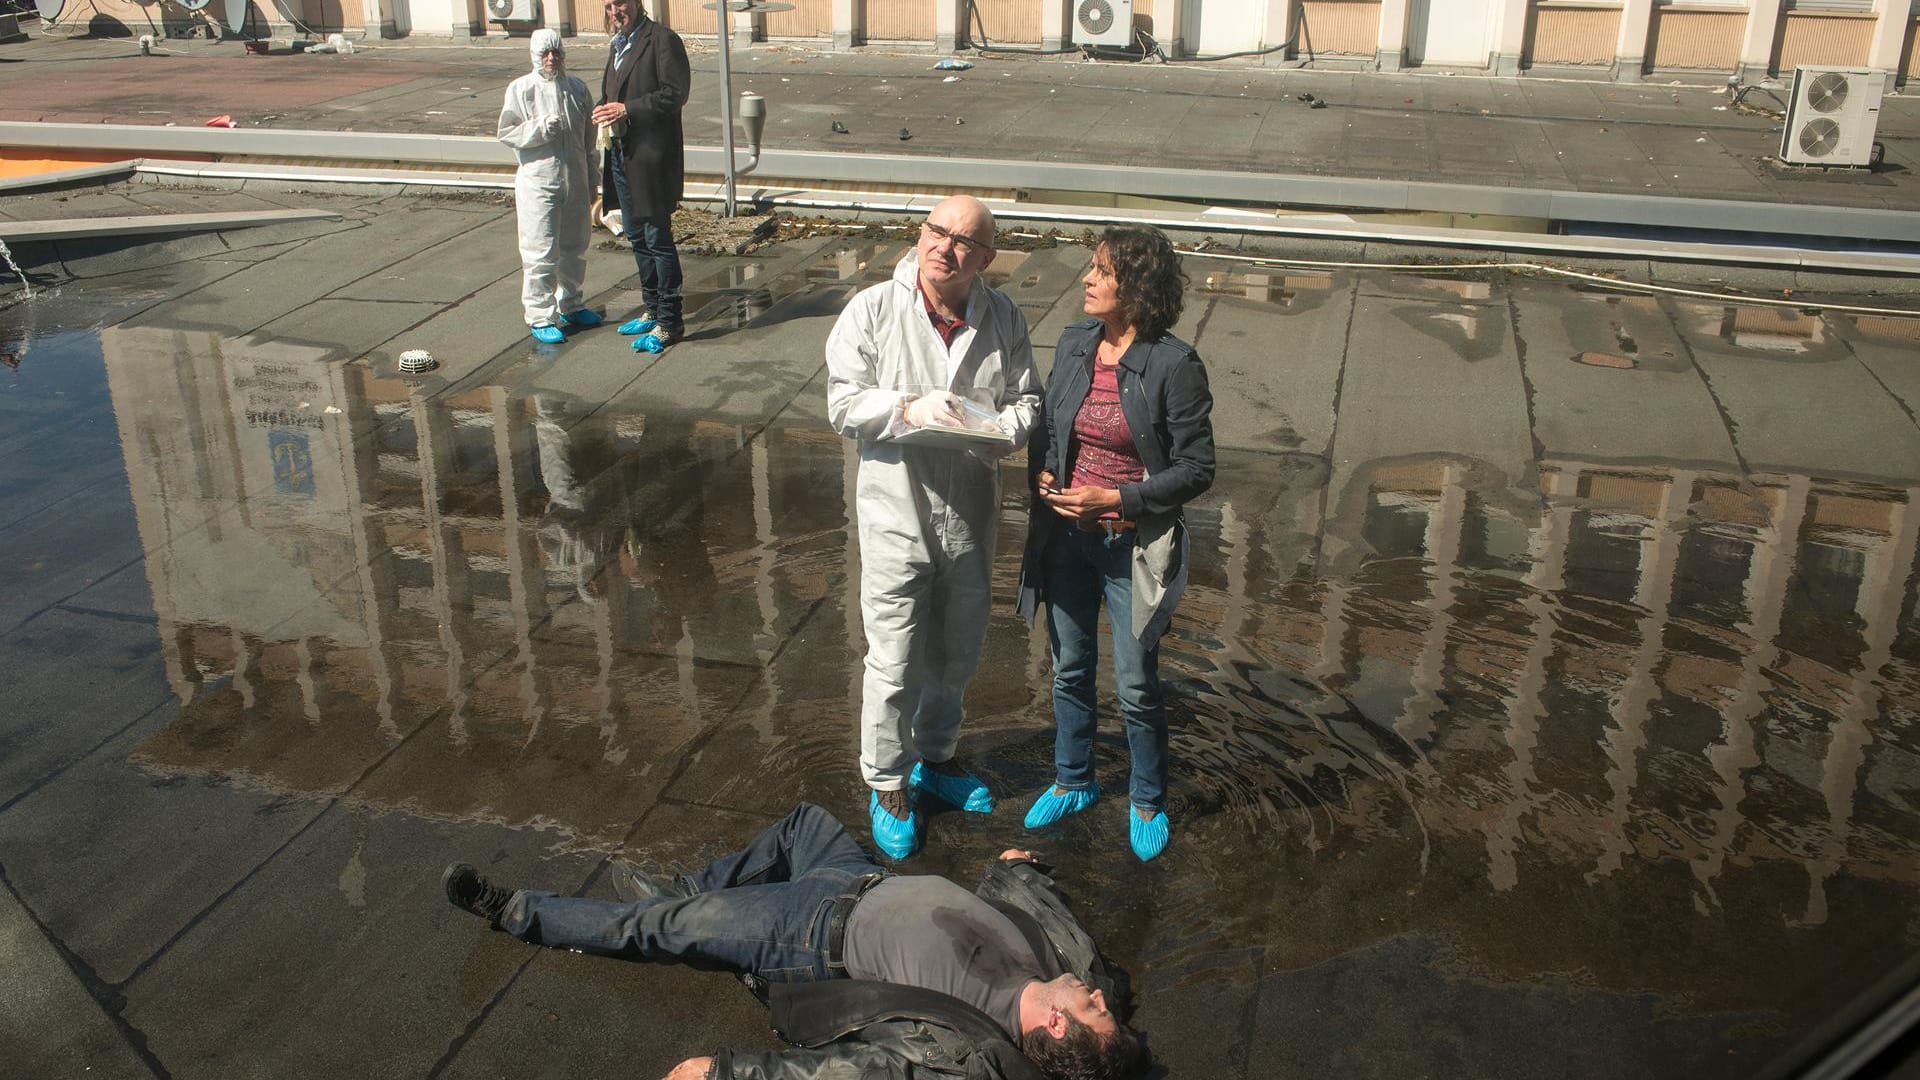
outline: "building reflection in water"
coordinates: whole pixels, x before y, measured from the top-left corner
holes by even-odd
[[[1369,864],[1361,879],[1413,890],[1430,877],[1491,897],[1633,879],[1633,902],[1675,916],[1768,911],[1777,929],[1823,925],[1840,878],[1911,896],[1916,876],[1913,725],[1917,645],[1908,604],[1920,527],[1915,490],[1780,474],[1747,477],[1658,465],[1543,459],[1536,492],[1493,489],[1480,462],[1434,457],[1364,466],[1350,491],[1328,491],[1325,463],[1302,456],[1224,453],[1217,490],[1190,509],[1194,582],[1162,654],[1172,693],[1175,799],[1184,855],[1233,899],[1207,916],[1242,943],[1282,939],[1261,882],[1300,851],[1333,876],[1336,856]],[[856,788],[853,725],[861,679],[851,447],[819,423],[749,433],[728,424],[488,386],[429,402],[404,383],[282,345],[245,345],[184,331],[106,330],[103,342],[179,719],[138,751],[150,769],[223,774],[295,795],[338,795],[421,814],[549,828],[571,845],[615,848],[670,779],[653,765],[695,745],[706,749],[688,774],[708,799],[764,807]],[[1044,639],[1001,610],[972,705],[987,772],[1039,783],[1050,739]],[[1822,349],[1834,336],[1793,318],[1683,309],[1729,347]],[[1024,503],[1011,467],[995,589],[1006,608],[1018,566]],[[1317,301],[1327,277],[1245,279],[1274,304]],[[890,259],[853,248],[830,274],[837,282],[886,272]],[[1322,560],[1327,532],[1364,538],[1365,554],[1348,569]],[[1852,322],[1845,332],[1899,339],[1909,325]],[[1467,315],[1434,328],[1469,343],[1479,335]]]

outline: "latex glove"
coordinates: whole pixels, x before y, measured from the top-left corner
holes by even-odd
[[[918,397],[907,403],[903,413],[905,421],[916,427],[938,426],[957,427],[962,426],[962,416],[960,398],[949,392],[936,392]]]
[[[543,117],[541,130],[542,138],[553,139],[559,135],[563,126],[561,117],[556,114]]]

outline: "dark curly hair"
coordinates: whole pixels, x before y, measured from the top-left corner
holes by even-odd
[[[1137,1032],[1124,1025],[1117,1025],[1113,1035],[1103,1036],[1074,1017],[1067,1016],[1067,1031],[1056,1040],[1042,1026],[1027,1030],[1021,1036],[1021,1052],[1050,1080],[1134,1080],[1145,1076],[1152,1063],[1152,1057]]]
[[[1112,227],[1102,233],[1097,251],[1103,249],[1117,286],[1117,300],[1123,314],[1140,338],[1151,341],[1169,332],[1179,319],[1184,305],[1184,293],[1188,280],[1179,258],[1166,235],[1153,227]]]

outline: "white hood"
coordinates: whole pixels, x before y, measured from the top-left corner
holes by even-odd
[[[565,72],[565,52],[561,37],[556,30],[549,28],[541,28],[534,31],[529,40],[529,47],[532,70],[536,73],[542,73],[541,62],[543,54],[550,51],[556,54],[556,76]]]

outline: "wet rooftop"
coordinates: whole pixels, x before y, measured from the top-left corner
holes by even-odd
[[[606,856],[672,866],[724,849],[804,798],[861,821],[856,728],[861,652],[851,446],[825,427],[821,342],[849,292],[888,273],[904,240],[813,236],[742,258],[690,260],[689,340],[650,362],[602,330],[550,351],[523,339],[511,213],[481,201],[258,194],[234,198],[341,209],[347,219],[139,246],[23,251],[40,293],[0,308],[0,538],[0,924],[52,1019],[28,1038],[29,1075],[648,1076],[718,1044],[774,1045],[757,1004],[726,978],[528,949],[444,905],[437,871],[460,858],[512,882],[607,895]],[[1117,810],[1026,834],[1018,808],[1051,777],[1046,641],[1010,610],[1026,501],[1007,469],[992,622],[961,748],[1002,799],[994,816],[934,815],[926,851],[904,867],[969,880],[1004,846],[1037,846],[1138,988],[1141,1021],[1174,1076],[1751,1076],[1914,952],[1920,902],[1915,567],[1920,536],[1919,321],[1884,315],[1597,291],[1502,274],[1252,268],[1195,257],[1182,333],[1209,364],[1221,450],[1217,486],[1190,509],[1194,582],[1161,652],[1171,695],[1173,848],[1151,866],[1131,859]],[[1084,248],[1005,253],[995,277],[1022,305],[1043,345],[1076,316]],[[622,253],[599,249],[589,282],[611,315],[633,307]],[[181,193],[120,187],[73,198],[162,208]],[[443,358],[433,376],[399,377],[392,358],[414,346]],[[1101,769],[1118,783],[1126,752],[1109,722]]]

